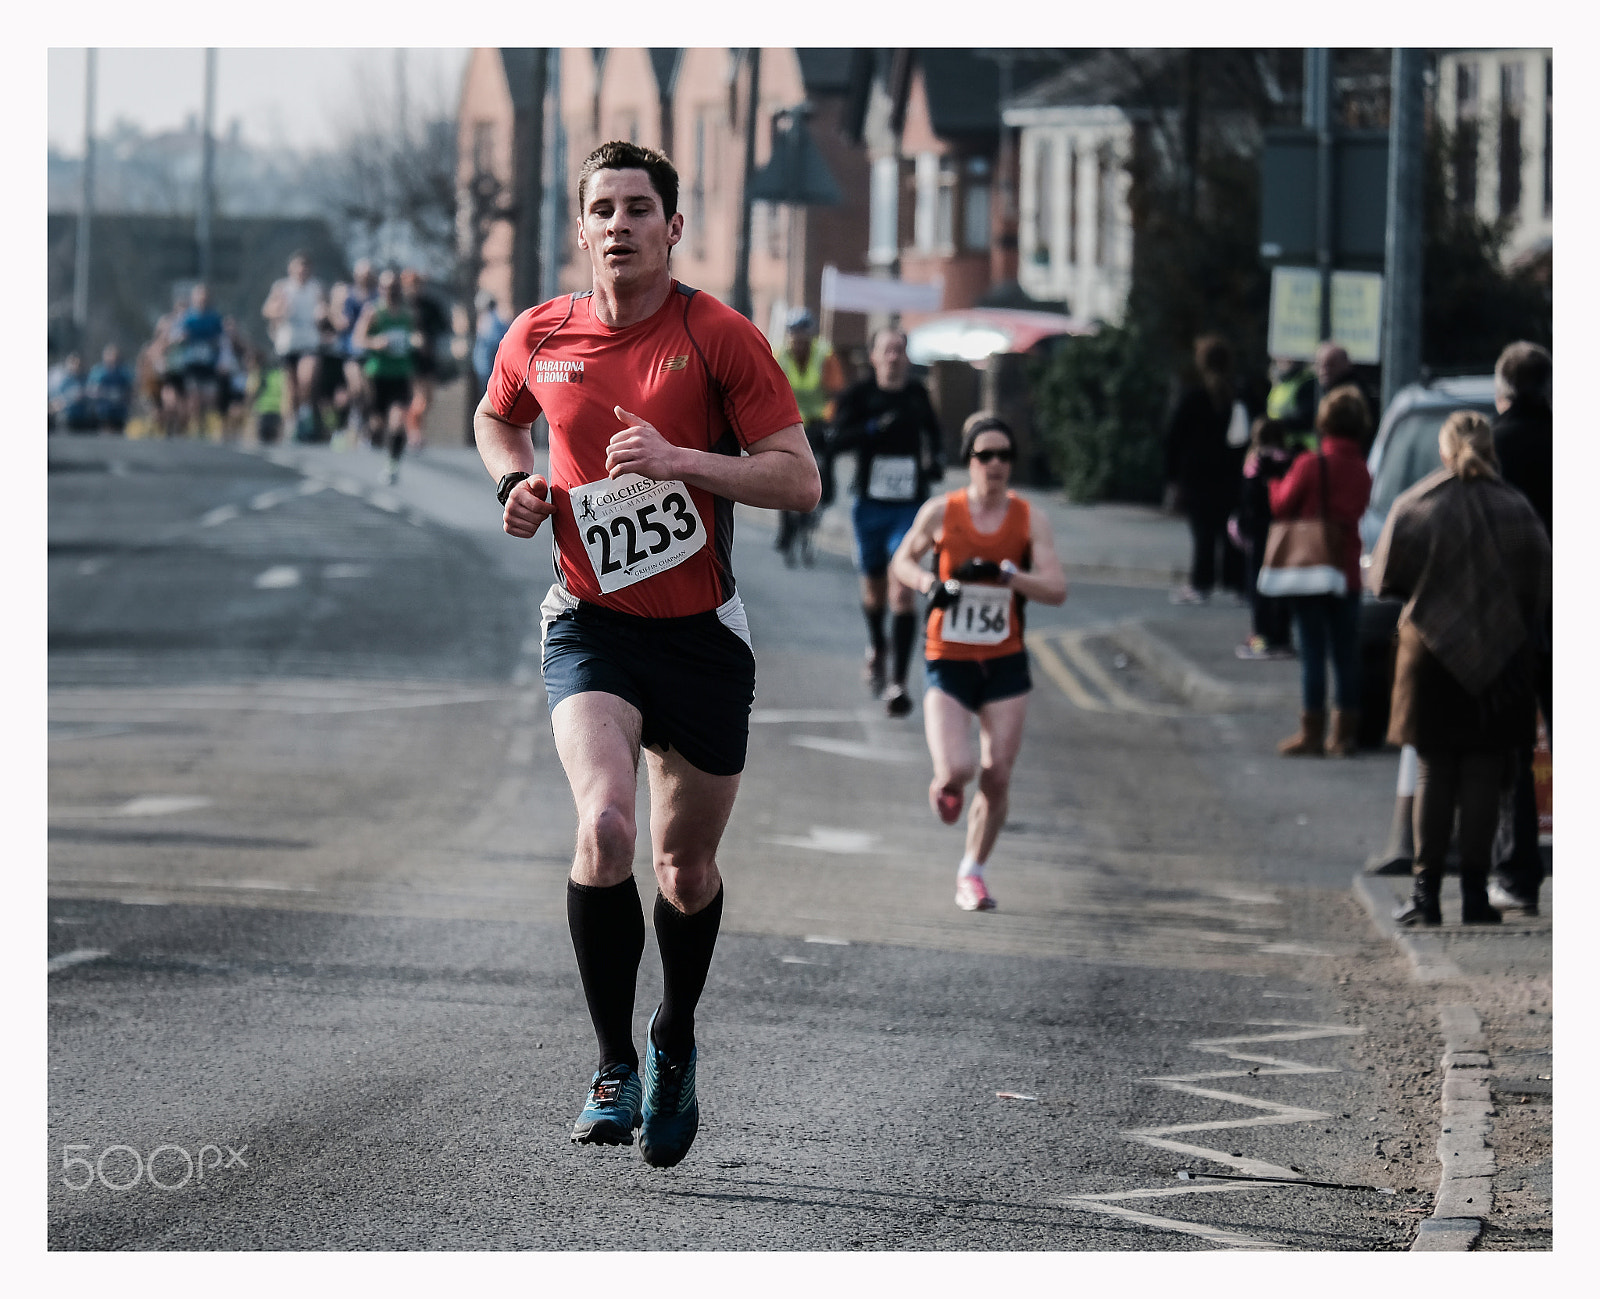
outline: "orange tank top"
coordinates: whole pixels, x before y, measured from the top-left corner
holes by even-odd
[[[925,656],[935,660],[981,661],[1015,654],[1023,649],[1022,600],[1004,585],[963,582],[961,598],[947,609],[934,609],[928,621]],[[978,532],[973,524],[965,488],[948,494],[940,533],[936,544],[937,574],[941,582],[948,579],[969,559],[1009,560],[1025,571],[1031,566],[1031,517],[1028,502],[1008,491],[1008,509],[999,528],[992,532]]]

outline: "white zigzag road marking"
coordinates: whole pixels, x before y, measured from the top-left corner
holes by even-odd
[[[1220,1246],[1249,1249],[1282,1249],[1279,1244],[1220,1227],[1148,1214],[1120,1205],[1069,1198],[1063,1204],[1121,1218],[1147,1226],[1196,1236]]]
[[[1217,1163],[1252,1176],[1280,1177],[1289,1185],[1304,1179],[1301,1173],[1266,1161],[1173,1140],[1171,1134],[1253,1128],[1328,1119],[1326,1112],[1194,1085],[1197,1081],[1229,1077],[1269,1077],[1339,1072],[1336,1068],[1235,1050],[1243,1046],[1360,1035],[1365,1029],[1269,1020],[1257,1026],[1280,1031],[1192,1041],[1191,1049],[1254,1064],[1257,1068],[1148,1078],[1143,1081],[1173,1091],[1268,1112],[1258,1116],[1124,1130],[1123,1136],[1146,1145]],[[1223,1189],[1279,1190],[1284,1188],[1255,1184],[1220,1188],[1213,1185],[1143,1188],[1071,1197],[1061,1203],[1086,1211],[1107,1214],[1156,1229],[1183,1232],[1229,1248],[1277,1249],[1283,1246],[1226,1228],[1143,1213],[1113,1201],[1211,1193]]]

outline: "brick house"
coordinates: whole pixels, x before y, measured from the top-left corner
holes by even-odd
[[[543,212],[554,230],[543,246],[555,249],[558,266],[540,276],[548,292],[587,289],[589,269],[572,233],[577,177],[584,158],[605,139],[628,139],[666,152],[678,168],[686,235],[673,254],[674,275],[727,301],[733,289],[743,181],[744,121],[752,62],[749,51],[702,47],[681,49],[565,48],[553,62],[547,103],[560,109],[545,114],[543,150],[547,170],[559,166],[565,182],[545,200]],[[774,115],[806,106],[811,137],[846,200],[835,208],[756,203],[752,213],[749,268],[753,320],[776,340],[788,307],[803,304],[818,312],[821,269],[826,263],[861,274],[866,268],[867,161],[864,148],[848,132],[856,51],[769,48],[761,50],[755,157],[759,169],[770,157]],[[474,169],[491,171],[507,197],[518,192],[517,160],[529,157],[534,119],[528,88],[541,84],[533,63],[544,51],[478,48],[471,54],[463,80],[459,125],[461,185],[469,188]],[[519,221],[494,220],[484,244],[480,283],[520,311],[540,295],[515,292],[518,260],[537,255],[532,237],[518,240]],[[844,318],[839,332],[862,330],[861,321]],[[845,334],[840,344],[862,341]]]

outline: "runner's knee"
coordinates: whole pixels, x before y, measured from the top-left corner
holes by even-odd
[[[588,861],[601,872],[621,875],[631,873],[636,832],[633,814],[619,803],[609,801],[592,811],[581,813],[577,833],[577,852],[579,859]]]
[[[686,914],[692,914],[705,906],[715,894],[720,881],[714,851],[699,853],[664,853],[657,856],[655,870],[660,890],[670,903]]]
[[[1006,798],[1008,792],[1011,775],[1011,765],[994,764],[983,768],[979,776],[979,788],[986,798],[993,800]]]

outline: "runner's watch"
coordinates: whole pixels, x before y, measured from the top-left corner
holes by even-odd
[[[514,471],[503,476],[499,479],[496,493],[500,504],[505,505],[510,493],[517,483],[532,477],[529,473],[521,471]]]

